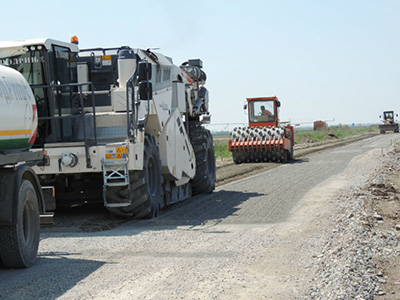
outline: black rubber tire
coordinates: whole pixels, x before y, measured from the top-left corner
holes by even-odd
[[[130,171],[130,182],[131,188],[130,195],[132,199],[132,203],[128,206],[119,208],[113,207],[106,207],[113,214],[120,217],[140,219],[143,218],[152,218],[157,216],[164,205],[162,183],[163,185],[163,180],[161,172],[161,163],[159,149],[153,136],[149,134],[145,135],[144,147],[143,170]],[[125,198],[129,197],[129,190],[126,188],[115,188],[107,188],[106,198],[110,202],[115,202]]]
[[[243,163],[243,159],[242,156],[244,156],[240,153],[232,153],[232,158],[235,164],[239,164]]]
[[[200,122],[190,122],[190,132],[189,136],[195,153],[196,163],[196,172],[195,177],[191,180],[192,190],[192,194],[194,195],[206,193],[211,193],[215,189],[216,175],[216,170],[215,153],[212,134],[211,136],[210,131],[201,126]]]
[[[37,197],[35,190],[31,182],[27,180],[22,180],[19,188],[17,214],[18,218],[16,225],[0,226],[0,253],[1,259],[5,267],[12,268],[26,268],[32,266],[36,261],[40,237],[40,216]]]
[[[290,132],[288,138],[289,138],[291,142],[291,146],[288,154],[288,160],[291,161],[294,159],[294,138],[291,131]]]

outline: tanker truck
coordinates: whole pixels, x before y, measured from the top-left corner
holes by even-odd
[[[211,193],[215,187],[215,156],[212,135],[202,124],[210,122],[208,91],[205,87],[206,76],[201,59],[190,59],[177,66],[169,56],[147,49],[125,47],[80,49],[75,42],[68,43],[47,38],[43,39],[0,42],[0,64],[14,68],[23,74],[33,90],[36,100],[39,124],[34,149],[44,149],[46,154],[42,163],[34,167],[42,185],[55,187],[56,207],[101,202],[113,215],[129,218],[155,218],[163,207],[201,193]]]
[[[45,211],[44,197],[38,177],[31,167],[43,160],[44,152],[38,150],[34,151],[30,150],[35,140],[38,121],[36,102],[29,84],[20,73],[8,67],[0,66],[0,190],[0,259],[5,267],[18,268],[28,267],[34,264],[37,254],[40,235],[40,214],[44,215]]]

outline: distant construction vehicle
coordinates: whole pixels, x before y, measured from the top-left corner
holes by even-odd
[[[398,116],[398,114],[394,115],[394,111],[384,111],[383,114],[383,119],[381,115],[378,117],[382,118],[382,120],[383,124],[380,124],[379,126],[380,134],[383,134],[387,132],[385,131],[392,131],[395,133],[399,133],[399,126],[397,122],[397,120],[395,120],[395,115],[397,118]]]
[[[313,126],[314,131],[317,130],[322,130],[327,128],[327,123],[325,121],[317,120],[319,121],[314,121]]]
[[[200,59],[189,60],[180,66],[174,65],[171,58],[150,50],[136,49],[125,46],[113,48],[97,48],[80,50],[75,41],[68,43],[46,38],[42,39],[5,42],[0,42],[0,64],[16,69],[27,79],[35,95],[38,115],[38,132],[33,148],[44,150],[46,155],[42,163],[34,168],[42,184],[55,187],[56,203],[53,208],[101,201],[113,215],[132,218],[155,218],[164,206],[189,198],[192,194],[211,193],[215,187],[215,158],[212,134],[201,125],[210,121],[208,91],[204,86],[206,79]]]
[[[293,126],[280,126],[278,111],[279,113],[280,102],[276,96],[271,97],[248,98],[244,109],[248,109],[249,126],[243,127],[237,127],[231,132],[229,142],[229,149],[232,153],[233,159],[236,164],[254,162],[269,162],[271,161],[284,163],[293,159],[294,133]]]

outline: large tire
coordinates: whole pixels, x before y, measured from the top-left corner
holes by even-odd
[[[137,219],[146,218],[152,218],[157,216],[160,210],[164,205],[162,188],[163,180],[161,172],[161,163],[159,149],[153,136],[149,134],[145,134],[144,149],[143,170],[130,171],[130,191],[126,188],[118,188],[116,187],[107,189],[106,197],[109,202],[119,202],[130,195],[132,203],[128,206],[124,207],[106,207],[114,215],[126,218],[133,218]]]
[[[5,267],[14,268],[24,268],[32,266],[36,260],[40,237],[40,216],[37,197],[35,190],[31,182],[27,180],[22,180],[19,188],[17,214],[17,225],[0,226],[0,256]]]
[[[294,159],[294,138],[291,131],[289,131],[289,133],[288,138],[289,138],[291,142],[291,146],[288,154],[288,160],[291,161]]]
[[[216,175],[215,150],[214,149],[213,138],[209,130],[203,128],[199,122],[192,122],[190,125],[190,139],[195,153],[196,163],[196,172],[195,177],[191,180],[192,190],[192,194],[195,195],[205,193],[211,193],[215,189]]]
[[[232,153],[232,157],[235,164],[239,164],[243,163],[244,159],[243,160],[243,155],[240,153]]]

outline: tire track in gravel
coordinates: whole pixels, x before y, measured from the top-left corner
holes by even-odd
[[[257,198],[264,195],[251,192],[251,188],[244,191],[221,192],[218,187],[231,182],[247,178],[263,172],[277,168],[282,168],[299,165],[308,162],[308,156],[331,148],[338,147],[377,135],[375,134],[366,134],[345,139],[315,143],[304,145],[296,145],[295,150],[294,161],[284,165],[280,163],[252,163],[236,165],[231,160],[217,166],[217,190],[209,195],[200,195],[165,208],[159,217],[151,221],[155,225],[181,224],[185,225],[189,223],[198,224],[203,224],[212,220],[217,223],[220,218],[227,221],[226,217],[231,216],[232,222],[239,222],[235,216],[239,206],[244,202],[254,203],[259,206],[259,215],[270,213],[265,209],[265,205],[275,212],[272,207],[277,204],[276,200],[282,197],[284,193],[291,192],[295,189],[298,192],[302,190],[302,186],[292,177],[286,177],[286,180],[290,180],[293,184],[287,191],[281,191],[277,193],[270,199],[268,204],[260,202]],[[44,229],[49,228],[53,230],[66,231],[76,230],[87,232],[92,232],[108,230],[119,226],[128,221],[111,216],[101,205],[98,207],[89,207],[85,206],[56,211],[55,216],[55,225],[51,226],[45,226]],[[275,180],[273,173],[268,174],[270,182],[274,185],[281,184]],[[258,217],[254,217],[254,222],[258,223],[263,222],[263,218]],[[242,211],[251,210],[254,208],[242,207]],[[189,206],[189,208],[183,209],[181,208]],[[133,221],[136,222],[141,223],[141,221]]]
[[[139,221],[135,226],[166,226],[182,226],[186,225],[195,226],[209,224],[270,224],[282,221],[290,215],[292,209],[309,190],[313,186],[315,186],[333,174],[338,173],[347,165],[339,162],[350,160],[356,152],[361,152],[363,150],[353,149],[340,152],[332,152],[329,156],[321,154],[316,154],[309,158],[304,157],[308,154],[298,155],[301,159],[297,159],[293,162],[284,165],[276,164],[256,169],[256,173],[265,172],[261,180],[257,180],[259,176],[247,176],[240,180],[219,186],[213,194],[197,196],[167,209],[156,219],[143,222]],[[265,165],[261,163],[243,164],[235,167],[249,167]],[[349,144],[349,140],[341,143],[334,143],[335,147],[345,144]],[[354,139],[351,141],[359,141],[367,137]],[[329,145],[328,149],[334,147],[334,145]]]
[[[217,186],[224,184],[243,178],[253,175],[281,166],[283,164],[277,163],[250,163],[235,165],[231,158],[224,161],[226,162],[217,161]],[[308,144],[295,145],[294,150],[294,162],[302,161],[312,154],[318,153],[325,150],[342,146],[368,138],[376,136],[376,133],[367,133],[367,134],[331,141],[320,142]]]

